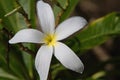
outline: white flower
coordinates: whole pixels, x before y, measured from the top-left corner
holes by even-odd
[[[60,42],[59,41],[64,39],[71,35],[77,31],[78,31],[85,26],[87,22],[84,18],[80,17],[73,17],[69,19],[66,20],[57,26],[56,30],[55,28],[55,24],[54,15],[52,10],[49,4],[46,3],[42,1],[38,1],[37,4],[37,12],[40,23],[41,24],[41,28],[43,32],[38,31],[40,30],[30,29],[26,29],[20,30],[18,33],[17,31],[16,35],[8,42],[12,44],[16,43],[25,42],[37,43],[41,43],[43,44],[39,50],[38,51],[35,60],[35,66],[40,76],[40,80],[47,80],[47,78],[49,70],[51,60],[53,53],[55,57],[67,68],[77,72],[82,73],[84,69],[83,63],[81,61],[75,54],[71,49],[64,44]]]

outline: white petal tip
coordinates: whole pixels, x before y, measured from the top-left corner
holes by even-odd
[[[10,44],[14,44],[13,40],[12,39],[10,40],[9,41]]]
[[[84,66],[83,66],[79,68],[80,69],[75,72],[77,72],[81,74],[82,74],[84,70]]]
[[[13,38],[8,41],[10,45],[11,44],[15,44],[20,42],[16,42]]]
[[[84,72],[79,72],[82,74]]]
[[[56,32],[54,32],[58,35],[57,40],[62,40],[68,37],[78,31],[82,29],[87,23],[86,19],[83,19],[85,18],[78,16],[74,16],[76,17],[72,17],[66,20],[59,25],[58,26],[56,29]]]
[[[79,58],[80,57],[76,57],[78,56],[68,47],[64,44],[59,42],[57,42],[57,45],[55,47],[55,52],[54,53],[56,58],[67,68],[78,73],[82,73],[84,69],[84,66],[82,62]]]
[[[79,70],[75,71],[76,72],[82,74],[83,72],[83,70],[81,70],[77,71]]]
[[[13,44],[20,43],[20,41],[17,41],[13,38],[8,41],[9,44]]]

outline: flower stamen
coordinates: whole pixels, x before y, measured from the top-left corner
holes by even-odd
[[[47,44],[49,46],[54,46],[56,43],[56,35],[52,34],[49,34],[45,36],[44,40],[45,44]]]

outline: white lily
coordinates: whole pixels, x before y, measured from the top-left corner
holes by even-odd
[[[80,17],[73,17],[69,19],[66,20],[57,26],[56,30],[55,28],[55,24],[54,15],[52,9],[49,4],[46,3],[42,1],[38,1],[37,4],[37,12],[39,21],[40,21],[42,32],[38,30],[32,29],[25,29],[21,30],[18,32],[16,34],[10,41],[9,39],[9,43],[13,44],[23,42],[37,43],[41,43],[43,44],[39,50],[38,51],[35,60],[35,66],[39,74],[40,78],[40,80],[47,80],[47,78],[49,70],[50,64],[52,57],[53,54],[65,67],[71,70],[75,71],[79,73],[82,73],[84,69],[84,65],[83,64],[77,55],[68,47],[64,44],[60,42],[59,41],[64,39],[71,35],[77,31],[78,31],[85,26],[87,22],[84,18]]]

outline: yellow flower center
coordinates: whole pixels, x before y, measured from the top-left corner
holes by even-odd
[[[54,34],[49,34],[47,35],[46,35],[44,39],[45,43],[49,46],[54,46],[56,43],[56,35]]]

